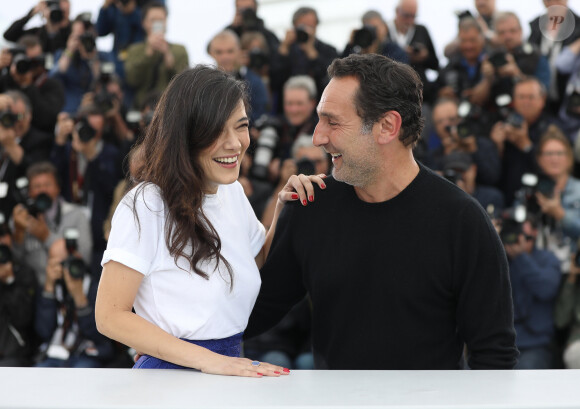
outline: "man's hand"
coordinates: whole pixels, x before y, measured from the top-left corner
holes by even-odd
[[[510,244],[505,244],[504,246],[507,254],[509,258],[513,260],[522,254],[526,251],[526,240],[523,234],[519,234],[518,236],[518,240],[516,243]]]
[[[57,117],[57,122],[55,130],[55,144],[61,146],[65,145],[68,141],[69,137],[73,132],[74,126],[74,122],[67,112],[60,112]]]
[[[506,56],[507,63],[501,67],[497,68],[497,73],[502,77],[507,77],[518,78],[522,76],[522,73],[517,64],[513,56],[509,52]]]
[[[520,150],[523,151],[529,151],[533,145],[529,137],[528,128],[527,122],[523,121],[521,127],[517,128],[512,126],[508,124],[505,125],[506,135],[506,140],[510,142]]]
[[[542,212],[543,213],[549,215],[558,221],[562,219],[565,215],[565,211],[561,203],[561,193],[559,190],[555,189],[552,197],[548,197],[540,193],[536,193],[536,198]]]

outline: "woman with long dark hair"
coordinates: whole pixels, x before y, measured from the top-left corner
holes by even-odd
[[[237,181],[241,162],[249,143],[246,92],[243,83],[213,68],[198,66],[176,76],[161,97],[152,121],[141,145],[132,157],[132,187],[116,209],[107,248],[102,261],[103,269],[97,297],[96,319],[99,330],[107,336],[134,348],[142,354],[134,367],[141,368],[195,368],[207,373],[260,377],[287,374],[288,369],[239,357],[242,334],[260,288],[259,268],[267,255],[275,227],[275,221],[267,234],[255,216],[241,186]],[[314,195],[312,181],[324,187],[322,177],[292,176],[278,198],[277,215],[286,201],[300,199],[305,205]]]

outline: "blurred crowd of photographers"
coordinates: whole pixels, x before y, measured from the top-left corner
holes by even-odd
[[[448,45],[437,45],[449,62],[442,67],[427,28],[416,22],[419,6],[416,0],[394,1],[395,17],[386,21],[378,11],[367,10],[342,51],[320,40],[315,33],[321,17],[313,7],[300,7],[289,19],[286,33],[280,40],[260,17],[257,0],[235,0],[236,11],[231,25],[216,33],[206,47],[216,66],[247,83],[250,95],[251,147],[243,162],[239,179],[257,215],[267,227],[271,222],[277,194],[291,174],[331,173],[330,156],[311,142],[317,122],[316,106],[328,79],[326,69],[333,59],[353,53],[379,53],[414,67],[424,82],[424,115],[427,125],[414,151],[416,158],[471,195],[486,209],[502,240],[510,265],[518,348],[522,351],[518,368],[580,368],[580,250],[580,19],[563,0],[543,0],[547,14],[556,7],[574,24],[567,37],[552,41],[540,16],[530,23],[531,35],[526,40],[517,13],[498,9],[494,0],[474,0],[473,9],[457,13],[457,37]],[[93,308],[111,216],[126,187],[127,155],[150,123],[158,98],[173,76],[191,65],[185,47],[165,39],[168,11],[164,2],[143,0],[105,0],[97,16],[86,13],[70,16],[70,0],[41,0],[28,14],[10,25],[2,35],[11,44],[0,51],[0,366],[129,367],[133,361],[126,348],[103,337],[96,330]],[[244,343],[248,355],[291,368],[311,369],[309,304],[307,299],[270,332]],[[113,50],[99,50],[95,39],[113,33]],[[28,21],[39,14],[44,24],[31,28]],[[565,25],[552,25],[555,37]]]

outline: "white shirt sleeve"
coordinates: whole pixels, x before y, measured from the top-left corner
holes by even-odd
[[[107,247],[101,263],[103,267],[108,261],[116,261],[145,275],[149,275],[158,251],[159,243],[164,243],[165,237],[164,231],[165,211],[162,199],[156,186],[149,185],[144,187],[139,186],[127,193],[117,207],[112,220],[112,225]],[[137,218],[132,210],[135,206]],[[137,200],[133,199],[137,193]]]

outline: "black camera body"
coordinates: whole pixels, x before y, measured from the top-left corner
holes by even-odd
[[[53,202],[51,197],[44,193],[40,193],[34,198],[28,198],[24,204],[26,208],[28,213],[32,216],[36,218],[40,214],[44,213],[51,207]]]
[[[521,128],[525,120],[524,120],[523,116],[518,113],[515,111],[510,111],[506,117],[504,121],[504,123],[511,126],[515,128]]]
[[[79,40],[82,46],[87,53],[92,53],[96,48],[96,40],[94,35],[90,32],[86,32],[81,35],[80,34]]]
[[[64,18],[64,14],[60,6],[60,1],[58,0],[46,0],[47,5],[49,10],[49,20],[54,24],[56,24],[62,22]]]
[[[307,31],[304,30],[303,26],[298,26],[295,28],[296,38],[296,42],[299,43],[305,43],[309,40],[310,36]]]
[[[495,51],[488,57],[488,61],[493,65],[493,67],[497,69],[507,64],[508,63],[507,58],[507,53],[504,51]]]
[[[0,125],[5,128],[8,129],[13,128],[16,123],[18,120],[18,115],[13,113],[12,112],[8,110],[3,110],[5,111],[0,111]]]
[[[71,278],[76,279],[82,279],[88,270],[86,263],[82,259],[78,257],[74,254],[78,249],[77,241],[79,236],[78,230],[73,228],[65,230],[64,235],[66,247],[68,255],[66,259],[62,262],[63,267],[69,271]]]
[[[10,247],[4,244],[0,244],[0,265],[8,263],[12,261],[13,257],[12,252]]]
[[[79,136],[80,142],[86,143],[92,140],[96,135],[96,131],[89,123],[87,117],[81,117],[77,122],[75,128]]]
[[[578,118],[580,118],[580,92],[579,92],[575,90],[575,91],[571,93],[568,97],[568,100],[566,106],[566,111],[567,115],[572,116]]]
[[[242,27],[244,31],[256,31],[260,29],[261,23],[259,18],[258,18],[255,10],[251,8],[246,8],[241,11],[242,19]]]
[[[366,25],[361,28],[354,31],[353,40],[353,45],[358,46],[363,49],[369,47],[377,38],[376,28],[370,25]]]
[[[263,67],[270,63],[270,59],[269,55],[259,48],[255,47],[249,51],[249,68],[257,71],[261,71]]]
[[[20,74],[24,74],[36,68],[45,66],[45,56],[39,56],[31,58],[26,55],[27,54],[22,53],[18,53],[14,58],[12,64],[16,65],[16,71]]]

